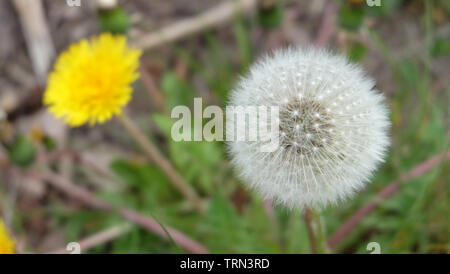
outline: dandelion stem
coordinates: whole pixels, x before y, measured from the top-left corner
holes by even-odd
[[[330,253],[327,246],[325,228],[324,224],[323,219],[320,213],[313,209],[305,209],[305,221],[307,226],[309,239],[310,243],[311,253],[318,254],[323,254]]]
[[[159,151],[147,138],[138,128],[132,120],[125,114],[120,115],[119,119],[124,127],[143,149],[150,158],[167,176],[170,180],[173,185],[185,196],[200,213],[204,212],[204,205],[202,201],[198,195],[195,191],[184,179],[175,169],[172,165]]]

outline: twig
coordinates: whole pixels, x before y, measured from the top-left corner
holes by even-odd
[[[124,207],[121,207],[117,209],[120,216],[127,220],[132,222],[165,239],[169,240],[168,233],[175,243],[176,243],[190,253],[208,253],[207,248],[195,241],[191,239],[179,231],[166,225],[164,230],[156,220],[150,217],[142,215],[135,211]],[[25,174],[27,175],[41,180],[47,182],[54,187],[71,197],[78,200],[91,207],[109,212],[114,212],[115,206],[112,204],[97,197],[87,190],[74,184],[65,178],[52,172],[45,172],[41,173],[33,172]]]
[[[166,27],[158,31],[147,34],[139,38],[139,40],[134,43],[134,46],[144,49],[154,48],[158,46],[181,38],[203,30],[208,27],[216,26],[229,20],[238,12],[247,13],[255,9],[257,5],[257,0],[231,0],[223,3],[194,17],[182,20]]]
[[[128,223],[119,225],[108,228],[86,238],[79,241],[81,252],[84,252],[97,246],[108,242],[117,238],[126,233],[130,231],[131,227]],[[65,248],[62,248],[54,251],[48,252],[50,254],[67,254],[71,252]]]
[[[20,19],[24,35],[27,42],[27,45],[34,71],[38,79],[41,84],[45,83],[47,77],[47,73],[50,67],[52,60],[55,55],[55,51],[47,23],[44,15],[42,1],[40,0],[12,0],[13,3],[16,9]]]
[[[422,175],[446,159],[450,159],[450,150],[448,152],[432,157],[418,165],[405,174],[395,181],[389,184],[380,191],[377,196],[374,200],[369,202],[362,207],[357,211],[343,224],[336,230],[328,240],[328,245],[332,248],[336,246],[342,239],[346,237],[359,222],[377,208],[380,202],[394,195],[399,189],[402,183],[404,182]]]
[[[63,157],[71,157],[74,161],[79,163],[91,169],[96,173],[110,180],[116,180],[115,176],[110,172],[102,167],[97,163],[87,157],[81,152],[77,152],[72,150],[66,149],[60,149],[44,154],[39,154],[37,160],[40,163],[45,163],[59,161]]]
[[[314,45],[318,48],[325,46],[328,42],[334,29],[337,13],[337,4],[333,1],[329,1],[327,5],[324,10],[324,15],[323,15],[320,27],[317,38],[316,39]]]
[[[153,101],[153,103],[157,108],[160,112],[164,112],[165,108],[164,107],[164,99],[161,92],[158,88],[151,74],[147,71],[145,67],[141,66],[139,70],[140,71],[141,79],[150,97]]]
[[[121,122],[124,127],[132,136],[144,150],[153,162],[166,174],[170,181],[192,204],[200,213],[204,213],[205,207],[202,201],[196,192],[185,180],[176,170],[172,165],[159,151],[147,138],[137,127],[131,119],[124,113],[119,117],[119,121]]]

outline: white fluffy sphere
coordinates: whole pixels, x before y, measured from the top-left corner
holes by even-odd
[[[231,93],[229,106],[279,106],[279,147],[273,152],[261,152],[262,141],[231,141],[227,143],[234,166],[238,169],[243,180],[267,198],[291,208],[318,207],[334,204],[351,196],[366,184],[379,163],[382,162],[389,144],[388,131],[390,125],[383,95],[374,89],[374,81],[366,76],[357,65],[349,63],[345,57],[332,54],[324,50],[309,49],[305,50],[292,48],[278,51],[271,56],[267,56],[252,66],[249,73]],[[236,123],[235,117],[227,117],[227,125]]]

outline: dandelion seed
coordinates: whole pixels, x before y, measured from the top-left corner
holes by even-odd
[[[260,142],[228,142],[229,150],[233,162],[245,182],[264,196],[290,208],[314,207],[318,208],[344,200],[365,186],[378,164],[382,162],[389,143],[387,132],[390,125],[388,118],[388,111],[383,102],[385,97],[374,89],[374,81],[366,76],[360,68],[349,63],[345,57],[333,55],[325,51],[310,49],[306,50],[289,49],[275,52],[273,57],[266,57],[251,67],[249,75],[241,80],[240,84],[232,91],[230,104],[236,106],[256,105],[255,93],[264,98],[267,106],[279,106],[279,129],[284,135],[277,150],[273,152],[264,152],[259,148],[264,144]],[[286,75],[301,75],[297,68],[301,68],[303,88],[300,94],[296,81],[286,81],[287,88],[282,89],[277,84],[282,75],[276,70],[280,67],[286,68]],[[267,90],[257,92],[262,80],[275,83]],[[288,99],[289,103],[280,105],[279,98]],[[275,98],[269,95],[273,93],[280,94]],[[352,117],[362,117],[355,122]],[[320,86],[315,84],[320,78]],[[302,131],[298,131],[300,123]],[[363,132],[367,129],[371,134]]]

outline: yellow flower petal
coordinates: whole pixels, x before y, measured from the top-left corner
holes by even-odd
[[[98,37],[91,38],[90,41],[84,39],[72,45],[60,55],[54,66],[54,71],[50,73],[47,88],[44,94],[43,102],[57,118],[63,118],[66,123],[73,127],[82,125],[86,123],[93,125],[97,123],[102,123],[121,113],[122,108],[130,101],[132,92],[131,83],[138,78],[137,69],[139,65],[139,58],[142,52],[127,47],[126,38],[122,36],[115,36],[111,34],[103,34]]]
[[[0,221],[0,254],[14,254],[15,247],[15,243],[14,242],[10,237],[4,224],[1,219]]]

